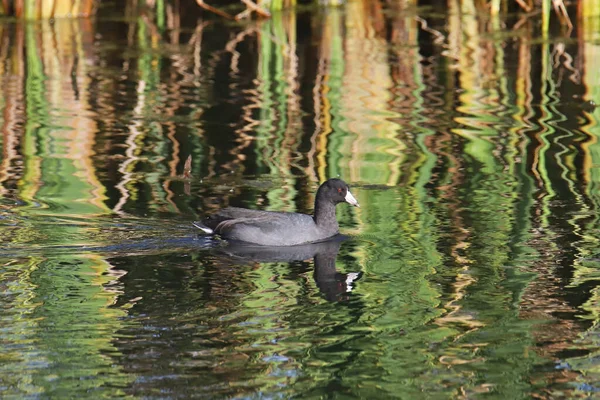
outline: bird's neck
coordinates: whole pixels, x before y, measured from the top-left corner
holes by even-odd
[[[330,227],[332,231],[338,232],[339,228],[336,216],[336,208],[335,204],[329,201],[318,201],[318,199],[315,203],[314,219],[317,226],[322,227]]]

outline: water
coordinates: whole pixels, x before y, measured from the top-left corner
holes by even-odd
[[[480,14],[433,8],[384,9],[365,0],[344,7],[277,14],[270,20],[228,24],[219,19],[200,19],[195,7],[160,22],[104,2],[97,19],[27,24],[1,21],[0,172],[0,394],[5,398],[511,398],[594,397],[600,388],[598,337],[600,244],[598,219],[600,83],[598,72],[600,17],[581,4],[568,9],[575,27],[569,34],[553,20],[547,37],[536,18],[485,19]],[[227,205],[310,213],[317,183],[338,175],[349,182],[362,208],[337,207],[344,240],[287,251],[230,248],[218,240],[199,238],[190,222]],[[191,177],[184,176],[184,163],[192,155]]]

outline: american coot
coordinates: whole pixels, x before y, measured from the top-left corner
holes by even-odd
[[[339,231],[335,208],[338,203],[345,202],[358,207],[358,202],[351,193],[347,184],[342,180],[336,178],[325,181],[319,188],[315,198],[314,216],[299,213],[262,211],[232,207],[226,208],[213,215],[206,217],[204,221],[192,223],[198,228],[209,234],[217,234],[226,239],[235,240],[268,246],[288,246],[321,241],[336,235]]]

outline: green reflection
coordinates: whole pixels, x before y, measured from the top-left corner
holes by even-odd
[[[337,8],[275,14],[272,19],[239,23],[181,17],[169,1],[156,2],[156,26],[146,17],[107,20],[94,26],[50,24],[5,27],[7,50],[0,51],[2,78],[17,84],[3,86],[0,102],[1,139],[0,272],[6,294],[0,310],[5,346],[0,355],[1,394],[16,397],[302,397],[411,398],[486,397],[509,398],[593,396],[598,386],[598,216],[598,111],[590,101],[597,101],[597,20],[584,19],[571,37],[530,16],[516,27],[497,13],[483,22],[477,2],[450,1],[430,15],[418,8],[363,0]],[[352,236],[329,261],[331,275],[323,274],[315,257],[273,261],[235,257],[220,248],[224,243],[198,238],[188,222],[224,205],[310,211],[316,183],[337,174],[349,182],[362,208],[338,207],[341,231]],[[191,177],[181,178],[184,160],[193,153]],[[351,273],[363,273],[350,292],[346,280]]]
[[[34,258],[2,269],[3,281],[10,280],[10,315],[14,323],[5,326],[4,344],[8,351],[3,352],[3,393],[7,396],[30,396],[35,395],[69,397],[122,396],[131,378],[114,366],[110,357],[116,356],[112,343],[114,333],[123,325],[118,321],[124,314],[121,310],[107,308],[114,301],[115,293],[105,290],[103,286],[115,278],[101,273],[111,267],[97,257],[67,256],[49,259]],[[6,313],[8,303],[2,302]]]

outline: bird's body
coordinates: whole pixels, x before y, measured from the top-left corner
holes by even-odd
[[[209,234],[217,234],[226,239],[240,241],[268,246],[289,246],[322,241],[338,234],[339,230],[335,212],[335,205],[344,201],[358,207],[358,203],[349,190],[348,185],[339,179],[330,179],[320,186],[315,199],[315,212],[314,216],[298,213],[264,211],[232,207],[226,208],[208,217],[204,221],[194,223],[195,226]]]

